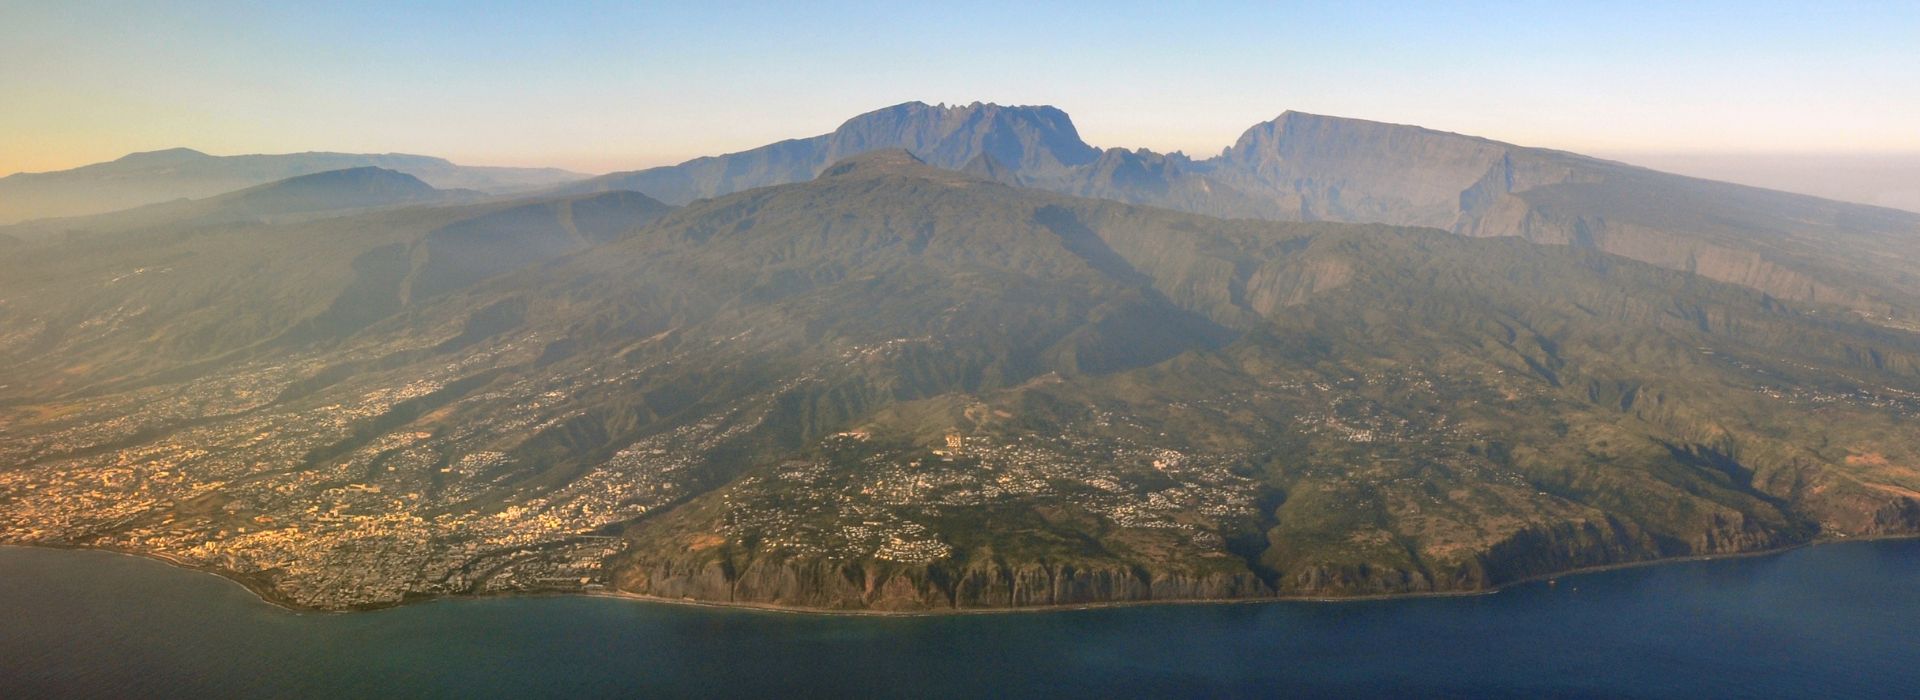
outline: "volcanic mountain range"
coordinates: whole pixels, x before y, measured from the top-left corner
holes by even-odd
[[[656,597],[832,609],[932,610],[1096,602],[1460,592],[1587,566],[1765,549],[1825,538],[1910,534],[1920,527],[1920,440],[1902,427],[1920,415],[1920,215],[1667,175],[1591,158],[1396,125],[1287,113],[1210,159],[1089,147],[1054,108],[905,104],[856,117],[831,134],[660,168],[490,194],[384,168],[338,169],[185,202],[10,226],[0,273],[0,540],[143,551],[222,572],[290,604],[333,609],[393,604],[424,595],[603,588]]]

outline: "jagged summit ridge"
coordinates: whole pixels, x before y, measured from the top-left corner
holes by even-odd
[[[604,176],[560,190],[566,192],[626,189],[646,193],[665,202],[679,204],[754,188],[809,180],[847,157],[882,149],[905,149],[930,165],[951,170],[961,169],[980,155],[987,155],[1023,177],[1064,178],[1098,158],[1099,150],[1082,141],[1070,118],[1057,108],[1042,106],[1005,106],[988,103],[953,106],[908,102],[855,116],[830,133],[778,143],[738,153],[696,159],[678,165]]]
[[[225,571],[292,605],[334,609],[386,605],[433,595],[592,588],[719,602],[900,610],[1273,596],[1340,596],[1475,590],[1576,567],[1773,548],[1829,533],[1862,536],[1920,531],[1910,425],[1920,408],[1920,340],[1848,315],[1574,247],[1467,238],[1432,229],[1222,219],[986,183],[896,146],[806,166],[806,180],[711,198],[676,210],[631,192],[312,215],[79,237],[0,254],[0,400],[16,408],[0,447],[28,475],[0,505],[0,541],[131,548]],[[1106,200],[1132,196],[1185,206],[1254,205],[1282,190],[1231,190],[1204,161],[1110,148],[1086,180]],[[1491,165],[1474,208],[1525,196],[1527,160],[1516,154]],[[383,170],[348,170],[281,182],[267,193],[398,180]]]
[[[1792,299],[1836,302],[1875,316],[1919,314],[1874,287],[1920,296],[1920,284],[1903,271],[1920,262],[1920,215],[1676,176],[1574,154],[1407,125],[1290,111],[1250,128],[1217,156],[1203,160],[1145,150],[1097,149],[1083,142],[1068,115],[1055,107],[908,102],[858,115],[828,134],[663,168],[604,176],[569,191],[634,190],[673,204],[812,178],[849,156],[880,149],[904,149],[933,167],[961,170],[985,180],[1220,217],[1426,226],[1474,237],[1513,236],[1536,242],[1588,247]],[[1844,266],[1821,263],[1835,248],[1859,252]]]
[[[836,147],[842,154],[879,147],[898,147],[907,149],[932,164],[956,170],[982,153],[1022,171],[1046,173],[1089,163],[1098,157],[1099,150],[1083,142],[1067,114],[1052,106],[1007,106],[977,102],[963,106],[928,105],[921,102],[910,102],[854,117],[835,131]]]

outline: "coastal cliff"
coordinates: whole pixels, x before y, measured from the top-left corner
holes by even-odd
[[[868,559],[859,561],[757,554],[743,551],[628,551],[609,561],[610,584],[617,590],[646,597],[723,604],[831,611],[932,612],[1156,602],[1189,602],[1270,599],[1327,599],[1473,593],[1492,590],[1513,583],[1583,570],[1688,558],[1752,554],[1814,542],[1804,531],[1778,532],[1749,519],[1717,517],[1687,539],[1656,536],[1637,526],[1612,519],[1526,528],[1459,562],[1416,562],[1414,566],[1367,562],[1304,562],[1281,571],[1257,572],[1240,562],[1214,561],[1210,567],[1138,565],[1115,561],[1011,561],[993,556],[914,564]],[[1881,536],[1920,533],[1920,504],[1905,500],[1877,503],[1857,536]]]
[[[1272,589],[1251,572],[1150,571],[1120,564],[1009,563],[997,560],[911,565],[878,561],[842,562],[805,558],[756,558],[740,567],[708,556],[628,559],[615,569],[612,583],[619,590],[653,597],[830,610],[926,611],[1052,606],[1124,602],[1219,600],[1272,596]]]

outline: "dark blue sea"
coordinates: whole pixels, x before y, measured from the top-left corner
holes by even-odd
[[[904,618],[830,616],[699,608],[589,597],[542,597],[448,600],[367,613],[299,614],[271,606],[226,580],[144,559],[97,552],[0,547],[0,698],[75,697],[961,697],[1668,697],[1920,698],[1920,540],[1827,544],[1764,557],[1678,563],[1571,576],[1482,596],[1359,602],[1159,606],[1033,613]]]

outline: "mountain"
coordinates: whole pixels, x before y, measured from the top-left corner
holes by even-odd
[[[1798,193],[1849,202],[1920,212],[1920,153],[1673,153],[1627,152],[1614,156],[1619,160],[1660,170],[1706,179]]]
[[[469,189],[492,193],[527,191],[579,179],[582,175],[554,169],[459,166],[439,158],[401,154],[368,155],[318,152],[276,155],[213,156],[187,148],[129,154],[117,160],[56,172],[15,174],[0,178],[0,225],[36,219],[96,214],[185,198],[201,198],[308,174],[362,167],[378,167],[411,175],[435,187],[446,189]]]
[[[362,210],[413,204],[448,203],[485,198],[477,191],[439,190],[410,175],[372,166],[304,175],[203,199],[168,202],[97,215],[39,220],[4,227],[0,230],[24,240],[203,227],[225,224],[264,223],[298,218],[341,214]]]
[[[1865,313],[1911,316],[1920,286],[1908,271],[1920,257],[1920,215],[1666,174],[1577,155],[1406,126],[1289,112],[1251,129],[1207,167],[1208,174],[1246,192],[1301,201],[1301,218],[1431,226],[1470,236],[1517,236],[1538,242],[1588,247],[1757,289],[1779,297],[1840,303]]]
[[[622,193],[455,207],[419,207],[252,230],[217,228],[117,247],[86,239],[39,249],[0,272],[0,464],[0,539],[151,552],[237,577],[285,603],[331,610],[388,605],[431,595],[605,588],[659,598],[833,609],[938,610],[1129,601],[1464,592],[1587,566],[1756,551],[1825,538],[1920,533],[1920,439],[1904,427],[1920,416],[1920,335],[1817,299],[1789,299],[1585,247],[1400,226],[1224,219],[1004,185],[991,162],[944,170],[905,150],[877,150],[825,165],[814,179],[703,199],[674,210]]]
[[[1435,227],[1470,236],[1514,236],[1537,242],[1588,247],[1758,290],[1781,298],[1834,303],[1897,324],[1920,324],[1920,278],[1910,273],[1920,262],[1920,214],[1683,177],[1577,155],[1409,126],[1290,112],[1251,128],[1218,157],[1196,161],[1179,154],[1094,148],[1082,142],[1067,115],[1052,107],[930,106],[915,101],[855,117],[833,133],[653,170],[614,174],[580,183],[576,192],[604,188],[633,189],[678,204],[755,187],[809,180],[837,159],[874,149],[903,148],[936,166],[973,171],[989,179],[1066,193],[1231,218],[1337,221]]]
[[[958,170],[983,155],[1026,176],[1040,178],[1060,176],[1097,158],[1098,150],[1084,143],[1066,114],[1053,107],[1002,106],[975,102],[961,107],[910,102],[856,116],[831,133],[810,138],[790,140],[739,153],[695,159],[679,165],[603,176],[569,186],[561,191],[590,191],[598,189],[625,189],[643,192],[667,202],[678,204],[763,186],[810,180],[828,166],[847,157],[874,150],[905,149],[935,166]]]
[[[288,214],[331,209],[369,208],[437,198],[441,192],[418,178],[401,172],[369,166],[306,175],[247,189],[217,198],[223,204],[250,209],[266,215]]]
[[[243,219],[220,207],[198,206],[173,219],[142,216],[127,228],[101,231],[139,235],[89,235],[19,246],[0,261],[0,359],[0,395],[46,396],[141,385],[221,372],[238,359],[335,342],[372,323],[503,272],[595,246],[636,231],[672,208],[635,192],[612,192],[589,195],[462,203],[439,202],[284,221]],[[309,206],[315,196],[377,195],[377,201],[439,192],[406,175],[371,168],[307,176],[189,204],[225,203],[245,211]]]

